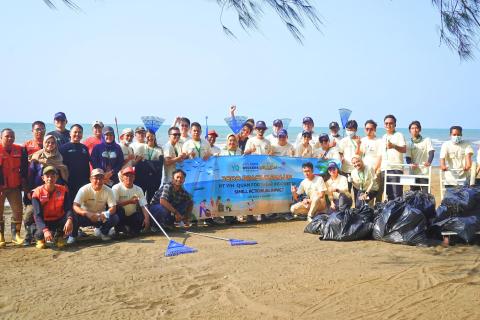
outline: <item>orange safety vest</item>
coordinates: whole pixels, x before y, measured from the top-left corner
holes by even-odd
[[[32,198],[37,199],[40,203],[43,209],[43,215],[44,221],[53,221],[58,220],[63,217],[65,213],[64,208],[65,195],[68,191],[67,187],[61,185],[55,184],[55,190],[51,194],[45,189],[45,185],[38,187],[33,191]]]
[[[27,154],[29,157],[34,153],[42,149],[42,145],[38,143],[34,140],[29,140],[24,143],[24,146],[27,152]]]
[[[2,171],[3,177],[3,187],[8,188],[17,188],[21,186],[21,177],[20,172],[22,160],[22,154],[23,148],[19,145],[13,143],[12,148],[10,153],[6,151],[4,147],[0,144],[0,166]]]

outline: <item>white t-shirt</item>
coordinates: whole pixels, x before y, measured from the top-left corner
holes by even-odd
[[[286,156],[291,157],[295,155],[295,150],[292,144],[288,143],[286,145],[282,146],[281,146],[277,143],[273,144],[272,145],[272,155],[277,156]]]
[[[211,151],[213,156],[219,156],[221,152],[221,149],[218,147],[214,145],[213,148],[211,145]]]
[[[333,192],[333,196],[335,200],[339,199],[340,193],[344,193],[348,195],[349,195],[348,182],[347,178],[344,176],[339,174],[335,180],[332,179],[332,176],[328,181],[327,179],[326,185],[328,189],[337,189],[341,192],[337,192],[335,191]]]
[[[252,149],[254,145],[255,147],[256,151],[251,153],[251,154],[262,155],[267,155],[269,154],[271,149],[271,145],[270,141],[264,138],[260,139],[255,136],[256,137],[250,138],[249,138],[246,144],[245,151]]]
[[[165,158],[175,158],[179,156],[182,152],[181,148],[178,143],[174,146],[169,141],[164,145],[163,149]],[[172,175],[173,173],[176,169],[176,163],[167,166],[164,162],[164,174],[162,179],[164,184],[165,183],[170,182],[172,179]]]
[[[395,145],[401,147],[406,146],[406,142],[403,134],[397,131],[392,134],[393,135],[384,134],[381,141],[381,154],[382,158],[381,169],[382,171],[387,170],[402,170],[405,168],[402,166],[395,166],[395,164],[404,164],[404,154],[400,152],[393,148],[387,150],[387,142],[389,141]]]
[[[354,140],[349,137],[344,137],[346,138],[341,139],[337,146],[340,154],[343,154],[343,156],[342,171],[346,173],[351,173],[352,169],[353,171],[353,166],[351,162],[352,157],[355,155],[358,147],[358,143]]]
[[[369,167],[366,164],[363,169],[359,172],[355,167],[351,173],[352,183],[354,187],[358,190],[366,192],[374,191],[378,191],[379,188],[376,175],[373,168]]]
[[[295,156],[298,157],[309,158],[313,157],[313,149],[311,144],[308,144],[307,148],[306,146],[305,148],[301,142],[300,145],[297,146],[295,150]]]
[[[206,156],[207,155],[212,156],[210,144],[206,141],[202,139],[199,140],[201,141],[196,141],[192,139],[189,139],[184,143],[182,147],[182,151],[189,154],[193,152],[195,153],[195,158],[202,158]]]
[[[419,165],[423,165],[428,159],[430,151],[434,151],[434,149],[430,138],[423,138],[421,142],[415,143],[411,140],[407,143],[407,148],[406,157],[410,157],[412,159],[412,163],[415,163]],[[421,174],[425,175],[428,174],[428,168],[412,168],[412,174]]]
[[[270,141],[271,144],[273,145],[278,143],[278,137],[274,137],[273,134],[270,134],[265,137],[265,138]]]
[[[124,160],[126,160],[130,155],[134,155],[134,151],[132,147],[123,143],[120,143],[121,148],[124,155]],[[124,166],[125,167],[133,166],[133,160],[129,160]]]
[[[297,135],[294,146],[297,147],[303,143],[303,135],[302,137],[303,130],[301,133],[300,131]],[[311,146],[314,147],[318,144],[319,136],[317,135],[312,131],[312,138],[310,141]]]
[[[124,202],[131,199],[132,197],[137,196],[139,199],[138,205],[142,207],[148,205],[142,189],[139,186],[133,185],[133,187],[129,189],[124,186],[123,183],[119,183],[112,186],[112,190],[114,194],[116,202],[119,203]],[[130,204],[123,207],[126,216],[130,216],[137,211],[137,206],[134,204]]]
[[[340,155],[338,150],[336,147],[332,147],[327,150],[327,151],[321,148],[315,148],[313,151],[313,157],[317,158],[330,159],[340,160]]]
[[[156,147],[149,147],[146,143],[143,148],[143,154],[140,155],[146,160],[159,160],[160,157],[163,156],[163,150],[160,146]]]
[[[240,148],[238,148],[234,151],[231,151],[226,149],[222,149],[219,155],[222,156],[235,156],[242,155]]]
[[[134,141],[129,145],[133,150],[135,155],[143,155],[144,151],[144,149],[145,143],[141,143]]]
[[[378,160],[378,159],[381,155],[382,145],[381,139],[376,139],[378,138],[371,139],[367,137],[363,137],[361,140],[360,150],[362,154],[364,164],[374,169]]]
[[[297,190],[297,194],[300,195],[304,193],[310,198],[311,198],[314,193],[315,192],[319,192],[318,193],[327,191],[327,189],[324,181],[322,177],[318,176],[315,176],[313,180],[305,179],[301,182],[299,187]]]
[[[451,169],[463,169],[465,166],[466,154],[472,154],[473,156],[474,151],[471,145],[467,141],[463,141],[458,144],[455,144],[451,141],[447,141],[442,144],[440,154],[440,158],[445,160],[447,166]]]
[[[115,198],[112,189],[104,185],[100,191],[95,191],[90,183],[79,189],[75,198],[74,202],[80,205],[82,209],[86,210],[90,212],[102,212],[106,210],[106,206],[108,205],[108,209],[116,205]]]

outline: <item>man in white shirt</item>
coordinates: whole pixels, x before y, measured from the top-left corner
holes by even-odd
[[[251,154],[260,155],[266,155],[270,154],[271,150],[271,145],[270,141],[265,138],[264,134],[267,129],[267,127],[264,121],[257,121],[255,126],[256,136],[248,139],[245,149],[244,154],[247,155]]]
[[[119,218],[119,222],[116,227],[117,230],[126,232],[132,235],[138,235],[142,229],[148,230],[150,226],[150,221],[148,213],[145,208],[147,201],[143,192],[139,186],[134,185],[135,175],[135,170],[131,167],[125,167],[120,174],[121,182],[113,186],[112,188],[117,204],[117,211],[116,213]]]
[[[331,147],[335,147],[339,143],[342,138],[339,133],[340,129],[339,124],[336,122],[334,121],[329,124],[329,128],[330,132],[329,134],[330,140],[329,138]]]
[[[277,137],[278,137],[278,141],[272,144],[272,150],[271,155],[278,156],[284,156],[293,157],[295,154],[295,150],[293,146],[293,145],[288,142],[288,134],[287,130],[283,129],[279,129]]]
[[[273,121],[273,124],[272,133],[266,136],[266,139],[269,140],[272,145],[273,145],[276,143],[278,143],[278,134],[279,130],[283,129],[283,122],[281,119],[277,119]]]
[[[126,128],[122,130],[122,133],[119,138],[120,140],[120,146],[122,150],[124,157],[124,167],[133,166],[135,165],[135,156],[133,148],[130,146],[133,140],[134,135],[134,131],[130,128]]]
[[[403,157],[406,152],[406,142],[403,134],[395,130],[396,126],[396,118],[392,115],[387,115],[384,119],[384,124],[386,132],[382,138],[381,151],[382,149],[381,160],[382,180],[383,182],[385,173],[399,174],[403,174],[403,168],[402,164],[404,163]],[[392,200],[403,195],[403,185],[390,185],[385,186],[388,200]],[[400,182],[400,177],[390,177],[387,182]]]
[[[201,158],[207,160],[212,154],[210,144],[201,138],[202,129],[200,124],[194,121],[191,125],[191,133],[192,137],[183,144],[182,148],[182,152],[186,153],[191,159],[196,158]]]
[[[315,135],[314,130],[314,122],[312,118],[307,116],[308,117],[304,117],[302,122],[303,126],[303,131],[298,134],[295,141],[295,147],[298,147],[301,143],[302,145],[303,138],[302,134],[306,131],[311,133],[312,138],[310,142],[313,148],[314,147],[315,148],[318,143],[318,135]]]
[[[373,168],[366,166],[359,155],[357,155],[352,158],[352,162],[354,169],[351,174],[353,187],[355,191],[356,189],[355,207],[358,208],[365,204],[370,204],[368,205],[373,206],[373,201],[377,196],[379,185],[378,187],[377,177],[375,173]]]
[[[221,151],[221,150],[219,147],[215,146],[216,138],[217,140],[218,135],[216,131],[212,129],[213,130],[209,130],[208,133],[207,138],[211,148],[212,155],[215,156],[219,156]]]
[[[445,172],[445,185],[450,186],[457,185],[457,179],[467,179],[466,183],[469,183],[469,175],[472,165],[472,158],[474,151],[470,144],[466,141],[463,140],[463,129],[459,126],[452,126],[450,129],[450,141],[444,142],[442,145],[440,153],[440,169]]]
[[[409,126],[411,138],[407,145],[406,159],[406,163],[411,165],[410,173],[417,175],[428,175],[429,170],[428,168],[431,164],[433,160],[435,151],[430,138],[421,136],[421,125],[419,121],[412,121]],[[428,192],[428,186],[411,186],[411,190],[421,190],[426,193]],[[416,178],[414,182],[421,184],[428,184],[428,178]]]
[[[144,127],[142,126],[138,126],[135,130],[135,141],[131,143],[130,142],[130,147],[132,147],[135,155],[143,155],[144,153],[144,145],[146,141],[146,131]]]
[[[179,143],[181,133],[178,127],[172,127],[168,129],[169,141],[165,144],[163,148],[164,156],[164,171],[162,184],[166,183],[171,182],[173,173],[176,169],[176,164],[179,163],[188,158],[187,154],[182,152],[182,149]]]
[[[353,167],[351,162],[352,156],[360,154],[360,147],[361,143],[360,138],[357,134],[358,125],[355,120],[349,120],[346,124],[346,137],[340,140],[338,144],[338,150],[340,154],[341,158],[342,165],[341,169],[344,174],[349,178]],[[351,188],[351,182],[348,187]],[[350,182],[351,180],[348,178]]]
[[[291,186],[291,190],[294,201],[297,202],[290,207],[291,213],[295,215],[302,214],[302,215],[307,214],[307,220],[310,222],[315,215],[319,212],[323,212],[326,208],[325,193],[327,190],[326,186],[322,177],[313,175],[313,164],[309,162],[302,164],[302,168],[305,179],[300,184],[299,188],[293,185]],[[299,196],[304,194],[305,196],[304,200],[299,201]]]
[[[95,235],[100,237],[105,241],[111,239],[109,235],[111,228],[118,224],[119,218],[116,214],[116,201],[112,190],[104,185],[105,172],[101,169],[95,169],[91,171],[90,179],[90,183],[79,189],[76,196],[73,204],[73,208],[76,215],[77,222],[72,233],[73,240],[69,238],[68,243],[72,243],[78,234],[78,227],[95,226]]]

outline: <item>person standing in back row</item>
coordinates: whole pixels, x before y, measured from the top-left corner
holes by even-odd
[[[83,144],[87,147],[90,155],[95,145],[100,144],[102,141],[102,131],[104,126],[103,122],[96,120],[92,125],[92,127],[93,135],[89,137],[85,140]]]
[[[458,184],[456,179],[467,179],[466,183],[468,183],[469,175],[472,164],[472,158],[474,151],[472,147],[468,141],[463,140],[463,130],[461,126],[452,126],[450,129],[450,141],[443,142],[440,153],[440,167],[442,171],[445,171],[445,185],[450,186],[454,186]]]
[[[411,135],[411,139],[407,145],[406,159],[406,163],[411,165],[411,173],[417,175],[428,175],[429,170],[428,168],[431,164],[433,160],[435,151],[430,138],[421,136],[421,125],[419,121],[413,121],[409,126],[409,130]],[[427,186],[411,186],[411,190],[421,190],[425,193],[429,192]],[[428,178],[416,178],[414,182],[421,184],[429,184]],[[421,168],[418,166],[424,166]]]
[[[69,142],[70,140],[70,134],[69,130],[65,129],[68,122],[66,115],[62,112],[57,112],[54,116],[54,122],[56,129],[55,131],[51,131],[46,135],[52,135],[56,140],[58,148],[59,147],[64,144]]]
[[[403,165],[404,163],[403,156],[407,148],[405,139],[402,133],[396,131],[396,118],[392,115],[387,115],[384,119],[384,124],[386,132],[382,138],[382,142],[381,147],[382,153],[380,157],[382,174],[382,181],[384,181],[385,173],[398,174],[403,174]],[[403,185],[390,185],[392,184],[385,186],[387,198],[389,201],[394,199],[403,195]],[[390,177],[386,182],[400,182],[400,177]]]

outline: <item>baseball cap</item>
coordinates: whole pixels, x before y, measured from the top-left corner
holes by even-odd
[[[309,131],[304,130],[302,133],[302,136],[308,136],[312,137],[312,133]]]
[[[303,124],[307,123],[311,123],[313,124],[314,122],[312,118],[310,117],[304,117],[302,122]]]
[[[138,126],[137,128],[136,126],[135,133],[140,132],[146,132],[145,128],[142,126]]]
[[[99,168],[95,169],[94,168],[91,172],[90,177],[94,177],[95,176],[100,175],[104,176],[105,174],[103,170]]]
[[[64,112],[57,112],[56,114],[55,112],[54,119],[55,120],[63,120],[63,121],[67,120],[66,116]]]
[[[338,167],[335,162],[331,162],[330,164],[329,162],[328,169],[326,170],[337,169],[338,169]]]
[[[120,139],[123,139],[124,136],[128,134],[132,134],[133,136],[133,132],[134,133],[132,128],[126,128],[122,130],[122,134],[120,135]]]
[[[258,121],[257,120],[255,127],[255,129],[267,129],[267,127],[265,123],[265,121],[260,121],[262,120]]]
[[[92,128],[96,127],[94,126],[100,126],[103,130],[104,125],[102,121],[96,120],[96,121],[92,123]]]
[[[131,173],[129,174],[135,174],[135,169],[133,167],[129,166],[127,168],[126,166],[123,170],[122,168],[121,174],[124,175]]]
[[[328,134],[324,133],[322,133],[319,137],[319,141],[325,140],[329,141],[330,139]]]
[[[284,127],[283,126],[283,121],[281,119],[277,119],[273,121],[273,126],[279,127],[278,126]]]
[[[57,174],[58,174],[58,172],[56,168],[52,166],[47,166],[43,168],[42,173],[44,175],[49,172],[53,172]]]
[[[105,126],[102,131],[102,134],[113,133],[114,133],[114,129],[110,126]]]
[[[208,133],[208,135],[215,135],[213,136],[218,137],[218,135],[216,131],[212,129],[213,130],[209,130]]]
[[[339,124],[336,122],[334,121],[329,124],[329,129],[330,129],[334,128],[339,129]]]
[[[286,129],[280,129],[277,134],[279,138],[280,137],[287,137],[288,135],[288,133]]]

